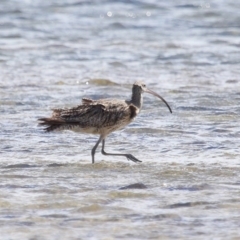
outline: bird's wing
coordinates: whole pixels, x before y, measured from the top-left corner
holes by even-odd
[[[90,104],[94,102],[94,100],[87,98],[82,98],[82,104]]]
[[[130,106],[124,102],[119,102],[115,104],[107,102],[104,105],[103,101],[96,102],[97,101],[87,104],[80,105],[74,108],[70,109],[55,109],[55,115],[58,119],[62,120],[66,123],[73,124],[78,124],[84,127],[101,127],[114,125],[118,123],[119,121],[123,121],[124,119],[129,120],[135,116],[135,112],[136,108],[135,106]]]

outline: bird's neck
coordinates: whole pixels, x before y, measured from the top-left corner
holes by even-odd
[[[143,98],[141,93],[140,92],[138,93],[134,93],[133,91],[131,99],[131,103],[141,110],[143,102]]]

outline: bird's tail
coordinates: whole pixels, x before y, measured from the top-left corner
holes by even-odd
[[[38,119],[40,127],[41,126],[46,126],[46,128],[44,130],[48,132],[61,128],[61,127],[64,123],[64,121],[58,119],[48,118],[42,118]]]

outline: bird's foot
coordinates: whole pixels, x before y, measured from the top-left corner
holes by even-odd
[[[126,154],[127,159],[132,161],[135,162],[143,162],[139,160],[132,155],[130,154]]]

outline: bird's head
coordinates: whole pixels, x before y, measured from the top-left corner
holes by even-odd
[[[133,95],[134,93],[137,94],[142,94],[144,92],[149,93],[157,97],[163,101],[166,105],[171,113],[172,113],[172,111],[169,105],[164,98],[159,95],[153,91],[147,88],[145,84],[143,82],[139,81],[138,81],[134,83],[133,86]]]

